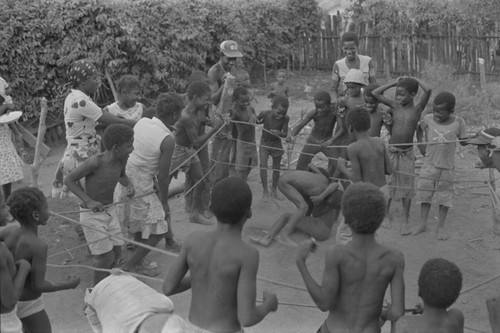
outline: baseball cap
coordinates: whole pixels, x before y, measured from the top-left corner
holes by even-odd
[[[491,145],[493,141],[496,137],[500,136],[500,129],[492,127],[478,132],[476,137],[468,140],[467,142],[468,144],[481,145]]]
[[[363,74],[359,69],[350,69],[347,73],[344,79],[344,83],[355,83],[365,85]]]
[[[230,40],[226,40],[220,44],[220,51],[225,55],[228,57],[232,58],[239,57],[243,57],[243,55],[240,51],[238,43],[234,41]]]

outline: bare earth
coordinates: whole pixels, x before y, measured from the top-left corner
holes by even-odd
[[[433,206],[429,220],[430,231],[416,237],[399,235],[400,203],[394,203],[393,210],[395,221],[391,229],[380,229],[379,236],[380,241],[403,251],[406,262],[406,308],[412,307],[419,301],[416,284],[419,271],[423,263],[430,258],[441,257],[451,260],[461,268],[464,278],[464,290],[500,273],[500,238],[492,234],[489,229],[492,223],[492,210],[487,188],[469,188],[483,186],[485,184],[464,182],[456,185],[455,201],[447,220],[451,238],[444,242],[435,240],[434,232],[437,222],[437,209]],[[323,322],[326,315],[316,308],[307,292],[258,280],[258,299],[261,299],[263,289],[275,290],[280,302],[292,303],[296,305],[280,305],[277,312],[268,316],[264,321],[247,331],[252,332],[314,332]],[[44,295],[44,302],[55,332],[91,332],[83,312],[83,299],[86,289],[92,283],[92,272],[86,269],[49,268],[47,274],[49,279],[55,280],[64,279],[69,272],[77,272],[83,280],[76,290],[58,292]],[[269,248],[260,248],[260,263],[259,276],[287,284],[304,286],[295,265],[295,250],[273,242]],[[460,296],[454,307],[464,312],[468,332],[490,332],[485,303],[486,299],[500,292],[500,278]],[[248,179],[254,195],[253,216],[244,229],[243,236],[248,242],[249,235],[258,235],[268,228],[280,214],[293,208],[291,204],[284,201],[278,204],[261,201],[262,190],[258,169],[254,169]],[[49,245],[49,256],[85,243],[77,238],[72,225],[57,217],[52,217],[47,226],[41,228],[40,234]],[[473,165],[477,158],[473,147],[464,147],[457,154],[456,180],[488,180],[488,171],[475,169]],[[181,195],[171,200],[173,227],[177,237],[182,241],[192,230],[207,230],[211,227],[190,224],[184,211],[183,199]],[[293,87],[289,113],[292,125],[299,118],[302,110],[313,107],[311,93],[304,93],[304,81],[297,79],[298,84]],[[53,149],[41,168],[39,181],[44,192],[49,195],[53,174],[64,148],[60,146]],[[81,264],[92,265],[91,258],[84,247],[49,258],[49,264]],[[318,281],[323,271],[325,249],[334,242],[335,223],[331,239],[320,244],[318,251],[310,256],[307,263]],[[73,197],[63,200],[49,199],[49,205],[54,212],[73,211],[78,209],[78,200]],[[186,293],[172,297],[178,314],[187,318],[191,294]],[[173,258],[157,253],[152,253],[147,257],[159,263],[160,279],[172,263]],[[270,109],[269,100],[256,90],[256,111]],[[306,83],[313,88],[312,94],[320,87],[328,87],[328,76],[324,75],[320,78]],[[411,224],[416,225],[420,213],[419,207],[414,203],[411,214]],[[30,168],[25,169],[26,179],[15,187],[30,185]],[[156,290],[161,291],[160,282],[147,282]],[[296,240],[305,239],[305,235],[298,235]],[[296,144],[295,150],[300,151],[301,145]],[[387,324],[382,331],[389,332]],[[298,158],[296,152],[291,160]],[[72,218],[78,219],[77,213]],[[163,241],[158,246],[163,248]]]

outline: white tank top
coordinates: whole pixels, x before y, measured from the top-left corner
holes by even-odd
[[[167,136],[172,136],[172,133],[160,119],[154,117],[151,119],[147,118],[143,118],[138,121],[134,127],[134,141],[133,145],[134,149],[130,155],[127,163],[132,165],[145,172],[153,176],[157,175],[159,168],[159,164],[161,152],[160,150],[161,144]]]
[[[357,54],[360,60],[360,64],[359,69],[363,74],[363,80],[366,86],[369,84],[369,80],[370,74],[369,64],[371,60],[371,57]],[[345,57],[335,62],[339,68],[340,86],[339,84],[340,91],[345,91],[346,87],[344,83],[344,79],[346,75],[350,68],[346,65],[346,59]]]

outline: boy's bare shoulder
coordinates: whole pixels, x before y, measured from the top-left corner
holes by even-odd
[[[398,249],[390,247],[385,245],[379,244],[383,252],[386,259],[396,266],[404,265],[404,254]]]

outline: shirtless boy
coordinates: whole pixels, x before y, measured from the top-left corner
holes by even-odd
[[[206,108],[210,103],[210,89],[207,83],[200,81],[195,81],[190,84],[188,88],[188,97],[190,102],[182,112],[181,117],[175,125],[175,139],[176,145],[172,156],[172,160],[170,168],[171,172],[180,168],[181,171],[186,172],[195,184],[202,179],[204,174],[200,160],[196,153],[196,149],[206,143],[217,130],[223,125],[223,121],[219,119],[215,120],[214,125],[211,130],[206,133],[200,135],[199,127],[201,126],[201,120],[200,113],[204,114]],[[193,191],[193,204],[189,219],[190,223],[196,223],[206,225],[212,224],[212,222],[203,216],[203,206],[202,202],[203,190],[203,186],[196,186]]]
[[[56,283],[45,280],[45,275],[47,267],[47,257],[48,245],[38,237],[38,226],[46,224],[49,218],[49,209],[47,201],[44,195],[38,188],[26,187],[14,191],[9,198],[7,204],[9,206],[11,215],[19,222],[20,226],[14,225],[7,227],[0,232],[0,240],[4,241],[16,262],[23,259],[31,263],[31,270],[25,282],[17,307],[17,315],[21,320],[26,333],[51,333],[51,325],[43,304],[42,293],[57,291],[76,288],[81,280],[77,276],[69,275],[67,281]]]
[[[17,309],[16,305],[21,294],[27,277],[29,273],[31,266],[28,261],[22,259],[16,264],[11,253],[4,242],[0,242],[0,330],[1,332],[10,333],[22,333],[22,324],[17,315]],[[4,197],[2,191],[0,191],[0,227],[4,227],[7,222],[7,212]]]
[[[276,311],[278,306],[276,294],[264,291],[262,304],[256,307],[256,278],[259,261],[259,253],[254,247],[242,241],[241,237],[242,229],[245,223],[251,216],[252,193],[249,186],[239,178],[230,177],[221,180],[214,185],[211,196],[211,208],[217,219],[217,228],[210,232],[195,232],[189,235],[185,242],[180,254],[167,275],[163,287],[164,293],[169,296],[192,288],[191,304],[188,320],[194,332],[212,332],[217,333],[242,332],[242,327],[252,326],[260,322],[269,312]],[[189,269],[191,275],[185,276]]]
[[[280,171],[281,159],[284,153],[281,138],[286,138],[288,133],[288,128],[289,118],[287,114],[289,104],[287,96],[277,96],[273,99],[272,106],[272,110],[261,112],[257,117],[257,123],[263,123],[263,128],[259,150],[260,165],[261,167],[260,173],[263,190],[263,199],[267,200],[269,196],[267,177],[268,157],[272,157],[272,179],[271,198],[279,200],[283,200],[283,198],[279,197],[277,191],[277,187]]]
[[[277,72],[276,77],[276,81],[271,83],[270,88],[271,86],[271,91],[268,96],[271,100],[272,104],[273,103],[275,98],[279,96],[281,96],[288,97],[289,91],[289,87],[285,84],[286,76],[286,70],[280,68]]]
[[[417,78],[404,77],[373,90],[372,94],[379,101],[392,109],[392,120],[391,137],[388,144],[404,144],[400,146],[389,146],[389,155],[393,168],[393,174],[389,186],[393,186],[390,191],[391,197],[388,203],[387,211],[390,215],[390,206],[392,200],[402,200],[403,212],[403,219],[401,223],[400,232],[403,236],[411,233],[409,226],[409,217],[412,198],[415,196],[415,182],[414,178],[415,168],[415,159],[414,148],[412,144],[415,132],[422,113],[431,95],[431,89],[424,83]],[[392,87],[396,87],[396,100],[390,100],[382,94]],[[418,91],[419,85],[424,92],[418,104],[414,105],[414,98]]]
[[[86,239],[96,267],[100,268],[109,269],[116,265],[121,256],[121,247],[124,243],[123,240],[110,237],[105,232],[122,238],[121,226],[117,206],[105,207],[113,203],[113,196],[115,188],[118,183],[127,188],[128,197],[134,197],[134,189],[125,172],[127,160],[133,149],[133,142],[134,132],[131,127],[120,124],[112,124],[105,129],[102,139],[105,151],[90,158],[74,170],[66,177],[64,182],[72,192],[82,200],[80,219]],[[108,275],[104,272],[94,271],[94,284],[96,284]],[[85,191],[79,186],[81,178],[85,178]]]
[[[297,134],[312,120],[314,121],[314,125],[305,145],[299,157],[296,170],[306,170],[313,157],[321,151],[326,157],[331,158],[335,157],[335,153],[334,149],[328,147],[328,143],[331,142],[333,130],[337,120],[336,115],[332,108],[331,97],[329,93],[325,91],[320,91],[315,94],[314,99],[315,109],[305,115],[305,117],[291,130],[291,140],[294,144]],[[329,169],[333,165],[332,160],[329,160]],[[337,137],[332,138],[336,139]]]
[[[238,87],[234,89],[233,98],[234,107],[230,118],[236,122],[237,135],[236,154],[236,164],[235,168],[240,178],[246,181],[252,168],[258,165],[258,161],[255,134],[255,127],[256,117],[254,108],[250,106],[250,98],[248,90],[243,87]]]
[[[291,239],[291,235],[297,230],[302,231],[320,241],[328,239],[333,224],[339,213],[342,190],[338,182],[330,183],[327,172],[312,165],[309,166],[312,172],[300,170],[293,171],[283,175],[279,179],[278,186],[280,190],[298,209],[292,213],[285,213],[279,217],[273,225],[268,234],[260,238],[254,237],[250,237],[251,241],[266,247],[270,245],[275,238],[279,242],[284,245],[296,247],[297,243]],[[284,234],[278,235],[284,228]]]
[[[381,110],[380,111],[379,104],[380,102],[373,96],[372,92],[380,86],[376,84],[372,84],[364,88],[363,93],[364,103],[364,107],[368,112],[370,116],[370,128],[367,134],[371,137],[380,137],[381,133],[382,127],[388,120],[387,114]]]
[[[442,333],[458,333],[464,331],[464,317],[461,311],[454,309],[448,309],[457,299],[460,293],[462,285],[462,275],[458,267],[453,263],[447,260],[440,258],[435,258],[427,261],[422,267],[418,280],[418,285],[419,295],[422,299],[424,303],[423,308],[423,314],[418,316],[405,316],[400,318],[395,325],[394,333],[422,333],[426,332],[431,333],[437,332]]]
[[[380,319],[395,321],[404,314],[404,255],[399,251],[377,243],[374,236],[375,232],[380,225],[385,215],[385,202],[382,192],[373,184],[359,182],[350,186],[345,192],[342,199],[342,212],[353,233],[352,241],[346,245],[335,245],[327,250],[322,283],[318,284],[313,278],[307,268],[306,261],[310,251],[314,249],[314,244],[311,240],[306,242],[297,250],[296,263],[308,290],[319,309],[323,311],[329,311],[329,316],[317,332],[323,333],[334,332],[358,332],[373,333],[380,332]],[[391,306],[383,313],[383,306],[384,296],[390,284]]]

